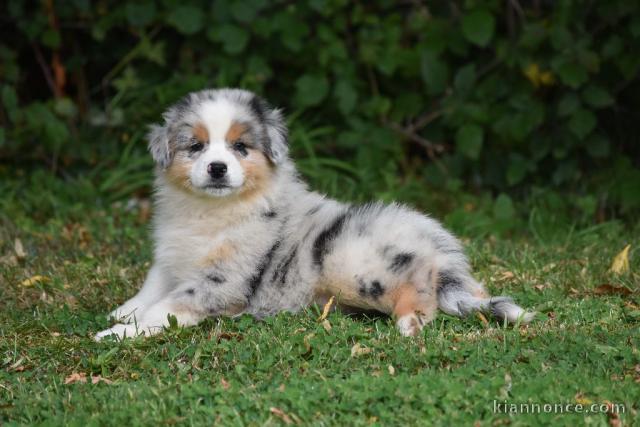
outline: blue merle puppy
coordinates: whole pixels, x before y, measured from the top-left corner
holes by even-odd
[[[333,295],[342,307],[377,311],[394,316],[401,335],[415,336],[426,323],[434,319],[438,307],[446,313],[463,316],[475,311],[481,311],[510,322],[529,322],[533,316],[505,297],[489,297],[482,284],[474,279],[459,241],[436,220],[401,205],[376,203],[349,206],[311,191],[300,181],[292,160],[288,157],[287,130],[281,113],[251,92],[237,89],[219,89],[191,93],[164,113],[164,124],[152,126],[149,136],[149,148],[156,165],[154,231],[155,248],[153,264],[138,294],[112,312],[111,317],[120,323],[97,334],[96,340],[113,334],[120,337],[159,333],[168,323],[168,314],[174,315],[181,326],[196,325],[208,316],[232,316],[247,313],[260,318],[286,310],[294,312],[314,303],[323,304]]]

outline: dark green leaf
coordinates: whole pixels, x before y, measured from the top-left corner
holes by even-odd
[[[143,2],[127,2],[125,8],[125,14],[130,25],[141,28],[150,24],[156,16],[156,7],[153,2],[145,1]]]
[[[475,160],[479,158],[479,155],[483,145],[484,135],[482,128],[473,124],[468,124],[460,127],[456,134],[456,145],[458,150],[467,157]]]
[[[341,79],[336,85],[334,91],[336,97],[338,101],[338,107],[343,114],[346,115],[352,112],[356,104],[357,98],[357,93],[349,81],[345,79]]]
[[[462,20],[462,30],[463,34],[468,41],[482,47],[487,46],[493,36],[495,25],[495,19],[489,12],[482,10],[478,10],[465,15]]]
[[[301,77],[295,82],[296,91],[295,100],[298,105],[302,107],[306,107],[318,105],[327,95],[329,88],[329,82],[325,76],[308,74]]]
[[[511,199],[508,195],[502,193],[495,199],[493,209],[494,217],[499,220],[507,220],[512,219],[515,215],[515,209],[513,203]]]
[[[180,32],[187,35],[191,35],[196,33],[202,29],[204,24],[204,15],[200,8],[184,5],[186,6],[180,6],[174,9],[170,14],[167,21]]]
[[[575,89],[579,87],[587,81],[588,77],[587,72],[584,67],[574,62],[563,62],[556,67],[556,71],[560,77],[563,83]]]
[[[591,111],[581,108],[574,112],[570,119],[568,124],[569,128],[572,132],[576,136],[581,139],[588,135],[595,127],[597,122],[596,117]]]
[[[243,28],[231,24],[227,24],[220,27],[218,31],[218,37],[223,43],[223,48],[227,53],[234,54],[242,52],[245,48],[249,40],[249,33]]]
[[[425,50],[422,54],[421,63],[421,71],[422,77],[430,93],[435,94],[443,93],[447,85],[449,73],[449,69],[446,63],[439,58],[436,54]]]
[[[609,106],[613,104],[614,100],[607,90],[599,86],[598,86],[592,84],[588,86],[583,90],[582,96],[586,103],[595,108],[603,108]]]

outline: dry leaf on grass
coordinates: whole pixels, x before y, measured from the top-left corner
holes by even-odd
[[[85,373],[73,373],[64,379],[64,384],[70,384],[78,382],[79,383],[87,383],[88,379]],[[90,376],[91,384],[96,384],[100,382],[103,382],[107,384],[113,384],[113,381],[109,380],[98,375],[96,376]]]
[[[620,274],[625,273],[629,271],[629,251],[631,246],[629,243],[622,251],[615,256],[610,267],[609,271],[616,274]]]
[[[351,348],[351,356],[354,357],[359,357],[357,356],[365,355],[371,353],[371,348],[361,346],[361,344],[357,343]]]
[[[516,276],[515,275],[513,272],[509,271],[503,271],[498,278],[499,281],[507,281],[512,279]]]
[[[23,245],[20,239],[16,238],[14,241],[14,251],[18,260],[24,260],[27,256],[25,251],[24,250]]]
[[[75,373],[75,372],[65,378],[64,383],[65,384],[70,384],[78,382],[82,383],[86,383],[87,381],[86,374],[84,373]]]
[[[322,325],[325,330],[325,331],[330,332],[332,328],[332,326],[329,321],[325,319],[322,323]]]
[[[29,287],[39,283],[45,283],[51,281],[48,277],[40,275],[35,275],[31,277],[22,281],[20,285],[24,287]]]
[[[488,326],[489,324],[489,323],[486,317],[480,312],[476,312],[476,316],[477,316],[484,326]]]
[[[610,284],[603,284],[596,287],[593,291],[593,295],[618,295],[625,296],[629,295],[633,293],[629,288],[623,287],[614,286]]]
[[[330,298],[324,306],[323,311],[321,315],[318,319],[318,321],[324,321],[327,317],[334,302],[335,298],[336,297],[332,296]]]
[[[228,390],[231,386],[229,382],[223,377],[222,377],[220,381],[221,385],[222,385],[223,389]]]
[[[290,416],[280,409],[276,407],[271,407],[270,410],[271,413],[280,419],[287,425],[289,425],[293,424],[293,421]]]
[[[394,374],[395,376],[395,369],[392,365],[388,365],[388,370],[389,374],[393,376]]]

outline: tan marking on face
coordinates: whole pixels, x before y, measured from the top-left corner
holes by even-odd
[[[177,156],[170,165],[164,172],[169,182],[181,189],[187,190],[191,190],[190,172],[192,167],[192,162],[189,160],[181,156]]]
[[[225,136],[225,141],[232,143],[241,137],[247,130],[247,126],[241,123],[233,122],[229,128]]]
[[[207,254],[199,263],[203,267],[208,267],[220,262],[227,260],[231,258],[235,255],[237,250],[235,244],[230,241],[224,241],[224,242],[212,249]]]
[[[247,157],[238,159],[245,174],[245,181],[242,189],[239,195],[239,198],[246,201],[264,192],[268,187],[271,181],[273,172],[272,166],[263,153],[260,150],[250,149]]]
[[[206,128],[203,124],[199,123],[193,127],[193,136],[200,142],[205,143],[209,141],[209,134]]]

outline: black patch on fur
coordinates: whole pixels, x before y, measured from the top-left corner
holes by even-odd
[[[414,254],[406,252],[401,252],[394,256],[389,266],[389,270],[394,273],[398,273],[404,270],[409,267],[414,258]]]
[[[208,276],[207,274],[207,279],[212,282],[219,284],[223,283],[227,280],[224,277],[216,274],[209,274]]]
[[[185,293],[189,295],[193,295],[195,294],[195,290],[194,288],[190,288],[186,290]]]
[[[385,291],[383,286],[382,286],[378,280],[374,280],[371,284],[371,286],[369,292],[370,296],[374,299],[378,299],[381,295],[383,295]]]
[[[461,279],[452,272],[447,270],[438,272],[438,284],[437,291],[451,291],[465,289]]]
[[[358,294],[362,297],[370,297],[375,300],[376,300],[385,293],[385,289],[382,285],[379,280],[375,280],[371,282],[370,286],[367,286],[366,282],[362,279],[358,279],[358,283],[359,287],[358,290]]]
[[[358,289],[358,294],[363,297],[366,297],[368,292],[367,289],[366,284],[363,279],[358,279],[359,288]]]
[[[284,259],[276,268],[274,272],[272,281],[278,283],[278,281],[281,286],[285,285],[288,274],[291,268],[291,266],[297,254],[298,246],[296,245],[287,255]]]
[[[252,111],[256,116],[261,123],[264,123],[266,118],[266,113],[270,108],[268,103],[263,99],[258,96],[254,96],[250,101],[249,105]]]
[[[269,219],[275,218],[277,215],[276,211],[270,210],[262,213],[262,217]]]
[[[249,279],[249,297],[254,295],[261,283],[264,274],[270,265],[273,259],[274,254],[279,247],[281,243],[278,239],[274,244],[265,255],[264,255],[259,264],[255,274]]]
[[[324,260],[330,249],[331,244],[339,235],[342,231],[345,222],[350,212],[347,210],[336,217],[332,223],[318,235],[313,244],[312,251],[312,255],[314,264],[319,267],[322,268]]]

